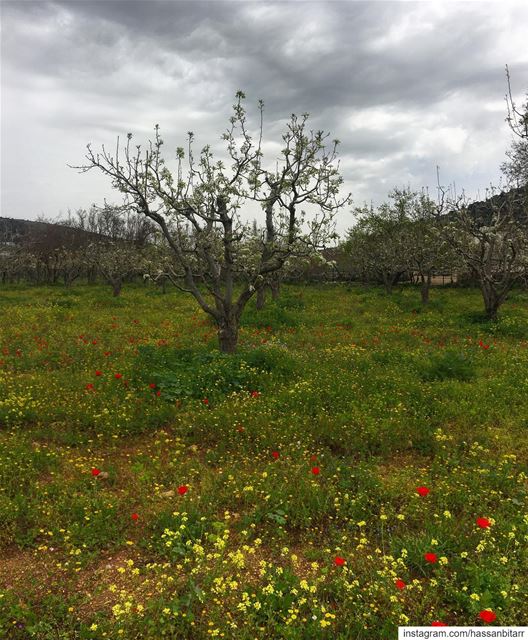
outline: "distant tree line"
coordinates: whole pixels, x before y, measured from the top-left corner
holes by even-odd
[[[414,192],[407,188],[395,188],[389,195],[388,201],[376,208],[364,206],[355,210],[357,222],[335,246],[288,258],[279,270],[258,289],[257,308],[264,306],[264,295],[267,287],[277,298],[281,281],[298,282],[342,281],[381,284],[389,295],[398,283],[411,282],[420,284],[421,302],[427,305],[434,276],[448,273],[453,281],[480,286],[483,296],[485,309],[490,318],[496,318],[498,310],[511,288],[517,284],[526,286],[528,278],[528,187],[518,187],[492,195],[485,201],[468,203],[462,198],[449,198],[443,190],[436,202],[423,192]],[[80,209],[61,220],[29,222],[0,218],[0,280],[3,284],[24,281],[36,284],[63,284],[70,287],[77,280],[92,283],[103,281],[109,284],[114,295],[118,297],[125,282],[147,279],[165,289],[168,283],[182,287],[186,276],[164,237],[155,226],[141,215],[116,206],[100,208]],[[265,231],[254,224],[240,250],[251,256]],[[196,241],[192,228],[179,231],[181,238],[185,237],[190,251]],[[196,280],[207,267],[206,261],[196,260],[194,269]],[[219,235],[215,240],[221,247],[222,240]],[[234,282],[238,287],[243,280],[237,278]]]
[[[124,281],[143,276],[148,257],[155,245],[154,228],[140,216],[124,211],[120,207],[106,206],[100,209],[94,206],[88,210],[80,209],[63,219],[31,221],[19,221],[0,217],[0,279],[2,283],[25,281],[36,284],[53,284],[62,283],[67,286],[80,279],[93,284],[102,279],[112,286],[114,295],[119,295]]]

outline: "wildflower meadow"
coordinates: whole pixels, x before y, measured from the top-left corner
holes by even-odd
[[[420,306],[418,289],[408,285],[388,296],[379,287],[333,285],[285,286],[279,299],[258,312],[251,300],[242,317],[238,350],[232,355],[218,351],[216,329],[188,296],[169,288],[166,294],[152,286],[129,285],[114,299],[105,286],[5,286],[0,299],[0,638],[20,640],[210,639],[366,640],[395,638],[399,625],[528,625],[528,292],[512,291],[497,323],[483,319],[478,289],[434,286],[428,306]]]

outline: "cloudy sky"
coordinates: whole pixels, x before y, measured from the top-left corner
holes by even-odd
[[[86,143],[114,145],[117,136],[133,132],[137,141],[147,141],[156,122],[161,125],[167,155],[185,141],[186,131],[194,130],[198,146],[209,143],[221,152],[220,136],[226,126],[235,91],[244,90],[250,114],[259,97],[265,101],[265,150],[272,157],[278,153],[281,129],[291,113],[310,113],[314,128],[326,130],[341,140],[341,164],[346,190],[352,192],[354,204],[382,201],[393,186],[429,187],[434,194],[438,164],[442,183],[452,183],[472,195],[499,181],[499,167],[511,139],[505,120],[505,63],[510,66],[515,96],[520,100],[528,88],[528,4],[523,0],[517,3],[472,2],[234,1],[190,2],[146,0],[39,2],[1,0],[1,215],[35,220],[39,216],[54,217],[101,200],[118,201],[106,180],[94,172],[80,175],[66,165],[82,163]],[[352,220],[350,209],[341,214],[340,230],[348,227]]]

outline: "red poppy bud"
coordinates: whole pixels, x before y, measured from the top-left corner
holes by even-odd
[[[184,485],[178,487],[178,492],[180,495],[184,495],[188,490],[188,486]]]
[[[139,518],[139,515],[137,513],[133,513],[132,512],[131,517],[134,522],[137,522]]]
[[[495,621],[497,617],[495,613],[493,611],[489,610],[481,610],[479,614],[479,618],[485,622],[487,623],[491,623]]]
[[[491,522],[487,518],[481,517],[480,517],[476,519],[476,522],[477,526],[483,529],[491,526]]]
[[[120,373],[116,373],[114,377],[116,378],[114,379],[120,379],[122,378],[122,374]]]
[[[448,626],[447,624],[441,621],[433,621],[431,624],[431,626],[437,627],[441,627]]]
[[[95,376],[100,376],[102,375],[102,371],[98,370],[95,371]]]
[[[272,454],[271,454],[274,459],[278,459],[280,456],[279,452],[275,451],[273,451]]]

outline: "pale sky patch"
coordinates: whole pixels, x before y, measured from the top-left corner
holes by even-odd
[[[66,165],[82,163],[87,143],[111,148],[130,131],[136,143],[147,143],[156,124],[160,125],[170,166],[174,166],[174,149],[185,144],[187,130],[195,131],[197,148],[208,143],[218,153],[237,89],[246,92],[250,124],[255,132],[258,122],[257,99],[264,99],[265,150],[271,165],[281,150],[281,133],[291,113],[311,113],[311,126],[341,140],[340,152],[345,192],[352,192],[355,204],[380,203],[394,186],[428,187],[434,194],[437,165],[444,183],[454,182],[473,196],[500,180],[499,167],[512,140],[506,122],[504,64],[510,66],[515,96],[520,104],[528,87],[528,50],[526,46],[527,2],[282,2],[250,1],[178,2],[149,0],[5,1],[1,2],[1,216],[34,219],[41,215],[51,218],[90,204],[120,200],[105,178],[93,172],[81,176]],[[342,216],[337,228],[344,230],[351,224],[350,208]]]

